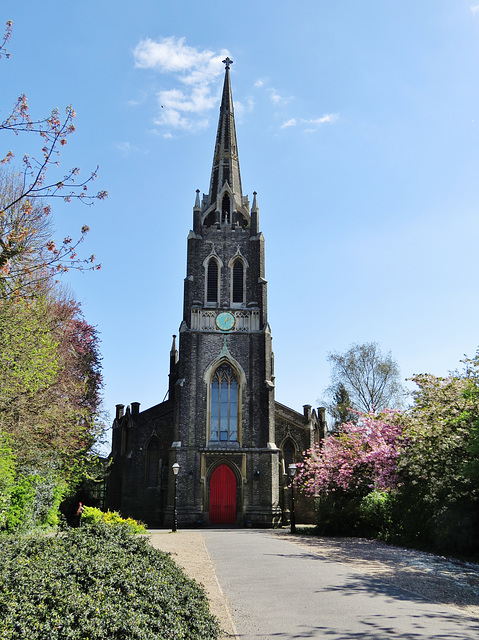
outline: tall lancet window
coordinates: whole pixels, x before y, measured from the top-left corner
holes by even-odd
[[[232,303],[244,303],[244,266],[242,260],[238,259],[233,263],[232,276]]]
[[[230,365],[224,363],[215,370],[211,383],[211,408],[210,431],[210,440],[220,442],[237,441],[238,437],[238,399],[239,387],[236,373]]]
[[[210,303],[218,303],[219,295],[219,269],[217,259],[211,258],[208,263],[207,269],[206,284],[206,301]]]

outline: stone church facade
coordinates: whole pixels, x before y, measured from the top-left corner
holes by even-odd
[[[275,527],[282,524],[288,514],[286,493],[288,464],[301,460],[302,453],[324,437],[326,428],[324,410],[305,405],[301,414],[275,401],[275,380],[271,330],[268,319],[264,237],[260,230],[256,192],[251,205],[242,190],[230,79],[230,61],[227,57],[224,83],[209,192],[201,199],[198,190],[193,211],[193,228],[188,235],[187,270],[184,286],[183,318],[179,330],[179,345],[174,335],[170,356],[169,393],[164,402],[143,411],[136,401],[126,408],[117,404],[113,430],[111,468],[107,489],[107,505],[153,526],[170,526],[173,518],[174,478],[171,465],[176,462],[180,465],[177,481],[177,509],[179,526],[222,525]]]

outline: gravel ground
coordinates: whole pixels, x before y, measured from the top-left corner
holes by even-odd
[[[330,561],[337,561],[352,566],[357,570],[385,581],[434,603],[455,607],[472,617],[479,618],[479,564],[465,562],[428,553],[388,545],[376,541],[358,538],[331,538],[307,536],[292,536],[279,530],[273,534],[283,536],[292,542],[308,549],[309,552]]]
[[[301,535],[291,536],[288,530],[271,530],[270,535],[280,536],[326,560],[338,562],[352,566],[356,570],[378,578],[422,597],[428,601],[457,608],[472,617],[479,618],[479,565],[455,560],[431,554],[387,545],[371,540],[351,538],[326,538]],[[204,537],[201,531],[188,531],[173,533],[165,531],[150,531],[151,542],[154,547],[171,553],[175,561],[184,569],[186,573],[204,586],[209,598],[212,612],[217,616],[224,631],[223,639],[237,636],[229,605],[217,579],[215,569],[207,550]]]

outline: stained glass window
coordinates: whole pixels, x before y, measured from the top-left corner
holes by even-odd
[[[222,364],[215,371],[211,384],[211,411],[210,434],[210,440],[222,442],[237,441],[238,403],[238,386],[237,377],[232,367],[226,364]]]

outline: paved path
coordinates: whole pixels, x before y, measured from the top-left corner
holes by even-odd
[[[396,639],[401,640],[477,640],[479,636],[479,619],[455,607],[428,601],[414,593],[397,587],[376,574],[318,552],[312,547],[298,545],[281,536],[267,531],[242,529],[238,530],[203,530],[202,532],[220,584],[230,604],[238,636],[242,640],[275,639],[374,640]]]

